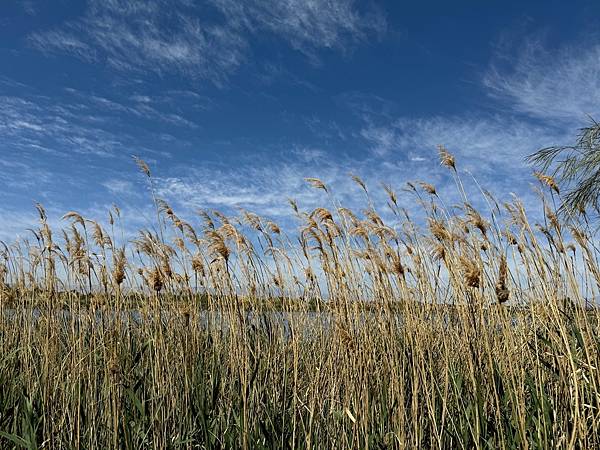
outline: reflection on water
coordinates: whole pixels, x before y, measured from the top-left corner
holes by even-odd
[[[143,324],[154,326],[158,325],[158,318],[164,327],[183,327],[192,330],[195,326],[197,331],[215,332],[221,334],[228,334],[232,329],[236,331],[244,330],[273,337],[290,338],[293,332],[301,333],[303,337],[325,333],[335,329],[337,324],[343,326],[345,330],[381,325],[387,327],[400,328],[403,321],[401,315],[397,313],[385,314],[373,312],[364,312],[344,319],[338,315],[328,312],[317,312],[313,311],[299,312],[272,311],[264,312],[251,311],[239,312],[199,311],[192,315],[168,310],[161,310],[160,317],[154,312],[144,312],[140,310],[110,311],[102,310],[73,312],[64,309],[50,311],[35,309],[4,309],[2,316],[5,320],[21,322],[24,327],[36,325],[47,320],[56,326],[75,331],[91,326],[104,328],[119,327],[137,327]],[[456,313],[447,311],[428,312],[419,318],[429,323],[436,322],[442,329],[453,325],[464,326],[464,318],[459,320]],[[513,316],[508,323],[513,327],[520,323],[531,323],[531,318]],[[497,327],[501,328],[501,324],[495,321]]]

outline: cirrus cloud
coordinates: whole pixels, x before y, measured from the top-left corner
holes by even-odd
[[[56,29],[34,32],[28,38],[31,45],[46,53],[65,53],[89,62],[101,62],[121,71],[148,72],[159,74],[174,73],[191,78],[207,79],[219,85],[244,62],[251,47],[250,36],[268,33],[286,42],[293,48],[316,60],[316,50],[324,48],[344,50],[349,44],[364,40],[369,34],[382,34],[386,28],[385,16],[376,8],[362,14],[353,0],[317,0],[309,2],[297,0],[254,0],[243,2],[224,0],[209,0],[196,4],[182,0],[90,0],[85,15]],[[220,21],[214,18],[220,14]]]

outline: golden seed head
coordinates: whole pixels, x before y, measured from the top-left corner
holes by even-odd
[[[125,267],[126,261],[124,249],[119,249],[113,257],[114,259],[113,264],[114,262],[113,273],[113,277],[114,283],[118,285],[122,284],[125,278]]]
[[[560,194],[560,191],[558,186],[554,178],[548,175],[538,172],[534,172],[534,176],[543,184],[544,184],[550,188],[558,194]]]
[[[559,220],[557,214],[552,211],[547,205],[545,209],[546,216],[552,226],[556,231],[560,231],[561,228]]]
[[[508,268],[506,258],[503,254],[500,260],[499,269],[498,280],[495,286],[495,291],[497,299],[500,304],[504,303],[508,301],[510,292],[507,285]]]
[[[480,286],[480,282],[481,272],[479,267],[477,263],[470,258],[461,255],[460,260],[462,266],[464,277],[464,282],[468,287],[477,288]]]
[[[298,206],[296,200],[292,199],[290,199],[288,200],[292,208],[297,215],[299,211]]]
[[[359,176],[351,174],[351,177],[354,182],[358,185],[366,192],[368,192],[367,189],[366,185],[362,179]]]
[[[405,273],[405,269],[401,261],[400,257],[396,256],[392,259],[391,271],[394,273],[403,277],[404,277]]]
[[[440,159],[441,164],[445,166],[454,170],[456,170],[455,161],[455,160],[454,156],[450,153],[448,151],[443,145],[438,145],[438,152]]]
[[[271,221],[269,221],[268,220],[267,225],[272,233],[277,234],[281,234],[281,230],[277,224]]]
[[[383,187],[390,200],[393,204],[397,206],[397,196],[394,190],[389,185],[385,184],[383,184]]]
[[[452,241],[452,236],[442,221],[429,217],[428,219],[428,223],[431,234],[440,242],[445,241]]]
[[[192,268],[196,274],[202,275],[203,277],[204,273],[204,266],[203,261],[201,255],[197,254],[192,258]]]
[[[489,225],[478,212],[471,206],[467,204],[467,221],[472,225],[481,231],[481,232],[485,237]]]
[[[158,293],[162,290],[163,286],[163,278],[161,272],[156,266],[150,273],[148,279],[148,283],[151,288],[156,292]]]
[[[305,178],[305,182],[306,181],[313,187],[318,189],[322,189],[326,192],[328,192],[328,190],[325,184],[320,180],[316,178]]]
[[[333,218],[331,212],[326,209],[327,208],[318,207],[311,213],[311,217],[315,218],[316,217],[321,222],[333,221]]]
[[[148,165],[145,161],[140,158],[136,156],[133,156],[134,160],[136,164],[142,173],[143,173],[148,177],[152,176],[151,175],[150,169]]]
[[[437,195],[437,193],[435,187],[431,184],[424,182],[421,181],[417,183],[421,186],[424,191],[431,195]]]

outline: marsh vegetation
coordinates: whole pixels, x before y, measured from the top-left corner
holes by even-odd
[[[502,204],[484,190],[476,201],[467,197],[454,157],[441,146],[438,155],[454,181],[460,204],[451,205],[427,182],[411,183],[399,193],[384,184],[388,204],[376,207],[363,180],[353,177],[366,196],[364,211],[354,211],[342,206],[321,179],[306,180],[323,194],[323,207],[303,212],[292,200],[290,210],[300,228],[290,230],[245,210],[234,216],[204,211],[185,221],[164,200],[154,197],[155,223],[132,240],[121,239],[121,212],[113,207],[105,226],[74,212],[66,213],[64,230],[51,230],[44,207],[38,205],[40,224],[29,239],[3,245],[0,260],[0,441],[3,448],[473,448],[595,448],[600,446],[600,315],[595,305],[600,279],[596,230],[582,202],[578,213],[559,211],[563,193],[551,175],[538,173],[540,207],[531,216],[517,198]],[[402,209],[399,195],[412,198],[415,211]],[[139,168],[152,186],[150,167],[138,159]]]

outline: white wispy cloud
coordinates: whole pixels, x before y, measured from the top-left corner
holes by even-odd
[[[402,140],[394,126],[390,127],[386,126],[375,126],[371,125],[362,129],[360,135],[371,144],[370,150],[375,154],[379,156],[382,156],[387,154],[394,150],[397,150],[402,144]]]
[[[241,2],[226,0],[208,0],[199,4],[181,0],[90,0],[85,17],[71,21],[56,29],[34,32],[29,37],[30,44],[47,53],[67,53],[84,60],[101,62],[123,71],[152,72],[160,74],[175,73],[194,78],[208,79],[220,84],[243,63],[251,46],[250,38],[266,32],[282,39],[294,48],[312,57],[316,49],[325,48],[341,50],[373,33],[384,33],[385,21],[383,14],[374,8],[362,14],[353,0],[314,0],[309,2],[297,0],[256,0]]]
[[[99,156],[111,156],[115,147],[121,145],[119,138],[111,132],[85,124],[85,116],[81,116],[82,105],[56,105],[47,98],[40,96],[27,98],[12,96],[0,96],[0,137],[4,138],[5,145],[23,151],[43,152],[54,154],[69,152],[93,154]]]
[[[136,193],[138,189],[136,185],[132,181],[124,179],[116,179],[112,178],[114,179],[109,179],[101,183],[110,193],[114,195],[125,196],[129,196]]]
[[[97,57],[96,51],[81,39],[75,31],[51,30],[40,33],[33,33],[28,37],[30,44],[44,52],[48,53],[55,52],[62,52],[67,53],[87,61],[94,61]]]
[[[188,91],[155,93],[152,97],[143,95],[144,101],[140,101],[140,96],[106,96],[88,93],[67,87],[59,98],[42,95],[28,85],[0,81],[0,137],[6,152],[21,152],[25,154],[43,154],[51,156],[71,156],[75,154],[107,158],[112,158],[135,152],[148,152],[166,140],[186,144],[187,142],[163,131],[163,127],[174,132],[180,129],[197,129],[198,125],[188,111],[196,112],[199,108],[208,109],[211,103],[203,97]],[[144,129],[145,145],[139,137],[140,128]],[[129,125],[134,118],[137,128]],[[1,95],[3,91],[8,91],[11,95]],[[2,89],[4,84],[8,89]]]
[[[4,155],[0,160],[0,182],[6,188],[0,194],[0,198],[8,199],[12,196],[14,192],[28,192],[37,186],[48,184],[53,181],[52,172],[42,166],[35,164],[35,161],[22,155],[16,155],[12,156]]]
[[[257,213],[274,217],[285,217],[290,215],[291,208],[288,203],[288,198],[293,198],[305,205],[315,204],[319,194],[308,188],[303,177],[303,173],[311,173],[316,177],[318,172],[330,179],[339,177],[339,168],[332,168],[329,161],[320,160],[320,170],[315,170],[316,164],[307,163],[301,160],[272,162],[260,165],[233,167],[210,167],[188,170],[177,176],[158,178],[158,195],[175,202],[182,209],[193,212],[196,208],[221,210],[231,213],[240,208],[248,209]]]
[[[240,64],[247,44],[237,33],[230,33],[225,24],[204,24],[192,14],[185,1],[141,0],[90,0],[84,17],[67,23],[60,29],[36,32],[30,35],[29,40],[32,45],[45,52],[64,52],[85,60],[96,60],[123,71],[152,72],[160,74],[174,72],[193,77],[207,78],[219,82]]]
[[[383,157],[403,159],[408,158],[422,158],[432,149],[441,144],[447,146],[460,154],[469,165],[480,170],[494,170],[498,166],[510,169],[524,166],[523,157],[545,145],[551,145],[558,136],[563,137],[559,131],[542,126],[512,119],[501,115],[467,114],[459,116],[438,116],[418,118],[401,117],[385,125],[368,125],[360,133],[371,146],[371,150],[376,154]]]
[[[330,201],[322,192],[309,188],[303,177],[316,177],[323,180],[342,204],[359,210],[366,207],[365,198],[348,174],[357,174],[367,183],[373,200],[381,207],[386,205],[386,196],[379,183],[387,182],[399,192],[400,203],[414,212],[414,196],[400,193],[407,181],[424,181],[434,184],[440,194],[452,202],[460,200],[449,171],[440,166],[436,146],[442,143],[455,155],[459,172],[474,204],[484,205],[484,201],[478,183],[504,201],[511,200],[513,192],[523,199],[527,205],[538,205],[531,187],[534,180],[524,157],[541,147],[567,141],[575,131],[570,128],[519,120],[509,115],[482,113],[466,113],[457,116],[401,117],[386,121],[386,114],[377,117],[365,116],[363,129],[356,134],[371,151],[360,155],[340,153],[340,142],[324,147],[301,147],[286,153],[285,159],[256,160],[244,162],[232,167],[208,166],[202,169],[184,170],[176,176],[163,177],[159,180],[160,194],[184,209],[191,211],[196,208],[217,209],[233,212],[240,207],[283,220],[291,216],[287,198],[295,198],[303,209],[309,210]]]
[[[567,45],[555,50],[549,50],[540,40],[528,39],[518,50],[518,56],[499,54],[496,62],[484,76],[484,84],[492,96],[506,102],[510,108],[535,118],[547,121],[556,121],[568,123],[585,123],[587,114],[598,118],[600,111],[600,43],[592,37],[583,45]]]
[[[287,153],[284,160],[274,158],[249,161],[240,161],[239,165],[227,167],[211,165],[193,169],[180,168],[177,175],[159,176],[157,183],[159,190],[158,194],[174,204],[179,209],[191,213],[197,208],[221,210],[233,214],[237,208],[244,208],[266,216],[285,221],[291,217],[291,210],[286,200],[293,197],[304,210],[330,204],[330,200],[323,192],[309,187],[303,178],[316,177],[325,182],[336,199],[346,206],[359,210],[367,207],[365,196],[349,175],[357,174],[367,183],[372,199],[379,208],[385,209],[387,199],[381,183],[389,183],[399,194],[400,204],[415,212],[414,196],[400,192],[407,181],[424,181],[435,184],[440,194],[453,201],[458,199],[458,193],[448,171],[440,165],[435,144],[445,143],[454,154],[467,191],[474,195],[473,201],[483,203],[483,197],[469,175],[470,171],[486,188],[508,201],[511,192],[526,193],[531,175],[521,156],[540,138],[535,129],[525,127],[512,129],[499,119],[496,123],[492,118],[479,124],[475,119],[468,120],[435,118],[416,120],[400,119],[389,125],[381,125],[378,130],[383,134],[393,136],[394,145],[385,151],[361,156],[344,155],[336,148],[303,148]],[[369,134],[365,133],[365,144],[369,143]]]
[[[343,50],[350,44],[365,39],[368,34],[383,34],[387,28],[385,15],[371,4],[369,11],[361,12],[354,0],[250,0],[242,2],[231,0],[212,0],[238,28],[244,28],[254,32],[269,31],[285,39],[292,47],[309,55],[313,55],[314,49],[325,48]]]

